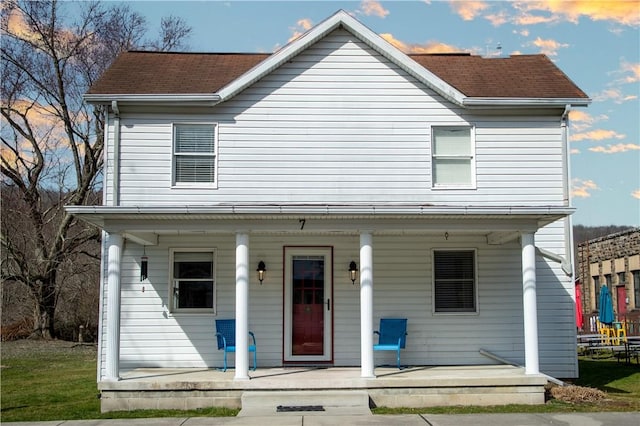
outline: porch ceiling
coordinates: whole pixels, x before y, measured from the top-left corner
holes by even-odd
[[[256,233],[322,233],[357,234],[363,231],[384,234],[439,233],[444,232],[485,234],[491,243],[499,244],[515,238],[519,232],[534,232],[539,228],[573,213],[573,208],[557,206],[527,207],[523,206],[498,206],[482,207],[460,206],[436,206],[420,204],[386,205],[330,205],[326,204],[308,205],[242,205],[234,204],[207,206],[156,206],[150,207],[124,206],[66,206],[67,212],[108,232],[124,233],[128,237],[149,244],[154,244],[155,236],[173,234],[231,233],[241,230]]]

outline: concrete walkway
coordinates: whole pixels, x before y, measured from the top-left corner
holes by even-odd
[[[126,419],[108,420],[88,420],[4,423],[14,426],[219,426],[223,425],[242,426],[260,426],[264,425],[291,426],[351,426],[457,426],[462,425],[485,426],[536,426],[543,425],[566,426],[640,426],[640,412],[604,413],[556,413],[534,414],[485,414],[451,415],[432,414],[414,415],[335,416],[317,415],[295,415],[260,417],[203,417],[181,418]]]

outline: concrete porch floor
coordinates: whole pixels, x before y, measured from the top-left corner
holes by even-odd
[[[544,387],[548,380],[542,375],[526,375],[523,368],[500,365],[480,365],[476,366],[416,366],[400,370],[388,367],[375,368],[376,379],[360,378],[360,367],[296,367],[262,368],[249,372],[250,380],[234,380],[234,369],[224,372],[214,369],[184,369],[144,368],[121,372],[121,380],[116,382],[100,382],[102,411],[145,409],[189,409],[215,406],[241,408],[242,393],[262,391],[282,392],[289,391],[367,391],[371,407],[410,407],[468,405],[544,404]]]

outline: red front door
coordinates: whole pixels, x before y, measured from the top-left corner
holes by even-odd
[[[293,326],[292,333],[292,355],[323,355],[324,329],[324,274],[325,266],[323,257],[294,256],[292,264],[293,281],[292,286],[292,322]]]
[[[626,290],[624,286],[618,286],[617,289],[617,309],[618,319],[621,320],[622,316],[626,314],[627,313],[626,304]]]
[[[285,247],[284,323],[283,353],[285,362],[325,362],[332,361],[333,354],[332,347],[332,265],[333,259],[331,247]]]

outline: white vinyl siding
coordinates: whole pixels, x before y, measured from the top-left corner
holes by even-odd
[[[539,111],[518,111],[509,116],[483,115],[457,107],[422,84],[345,31],[338,30],[228,101],[209,109],[134,110],[121,117],[120,204],[124,206],[242,203],[423,203],[458,205],[563,205],[562,168],[562,136],[559,116],[540,115]],[[189,123],[215,122],[217,135],[217,189],[214,193],[207,187],[172,187],[172,123]],[[431,165],[431,128],[445,126],[467,126],[473,122],[476,188],[433,189]]]
[[[432,127],[432,183],[435,188],[473,188],[475,184],[474,139],[471,127]]]
[[[374,241],[374,324],[376,328],[381,317],[408,317],[408,338],[402,361],[411,365],[483,365],[491,361],[479,354],[480,347],[518,363],[524,364],[522,297],[522,277],[519,267],[506,267],[520,264],[521,248],[518,240],[498,246],[487,245],[485,235],[460,235],[452,242],[446,242],[438,235],[375,236]],[[138,261],[143,252],[143,246],[127,244],[123,253],[122,274],[121,365],[123,369],[142,367],[218,367],[222,365],[222,353],[216,349],[214,319],[235,317],[235,237],[233,233],[217,234],[203,236],[165,235],[158,246],[146,247],[149,263],[149,282],[140,283]],[[283,273],[282,246],[309,246],[308,235],[252,235],[249,267],[253,271],[262,259],[269,270],[262,286],[254,273],[249,275],[249,328],[257,335],[259,367],[280,366],[282,358],[283,301],[282,294]],[[563,275],[559,265],[537,257],[541,371],[556,377],[575,377],[577,373],[575,354],[575,323],[572,315],[571,280]],[[313,235],[313,245],[334,246],[334,285],[332,306],[334,317],[334,363],[338,366],[356,366],[360,364],[360,347],[352,343],[360,340],[359,289],[352,285],[347,268],[350,261],[359,257],[359,235]],[[213,239],[216,244],[216,314],[172,314],[169,310],[170,247],[208,247]],[[476,247],[479,312],[474,315],[437,315],[433,313],[432,250],[455,250],[460,247]],[[393,363],[383,353],[376,355],[376,363]],[[548,237],[544,235],[540,239],[543,244]]]
[[[174,185],[215,184],[216,166],[216,126],[211,124],[174,124],[173,129],[174,142],[173,163]]]

